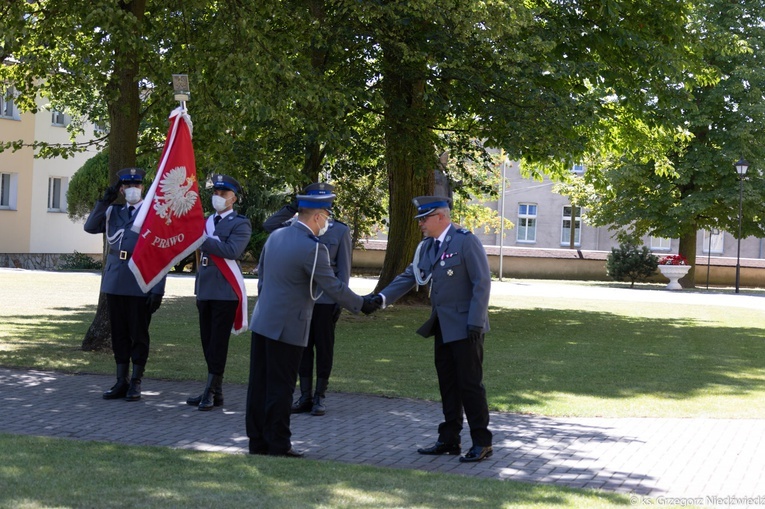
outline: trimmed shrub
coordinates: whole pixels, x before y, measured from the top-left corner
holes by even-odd
[[[58,264],[58,270],[101,270],[103,265],[102,262],[96,260],[85,254],[74,251],[74,254],[65,254],[60,257]]]
[[[617,248],[612,248],[610,253],[607,258],[607,272],[610,277],[617,281],[622,281],[629,280],[633,288],[635,281],[644,281],[656,272],[658,265],[658,259],[645,245],[640,248],[633,244],[622,244]]]

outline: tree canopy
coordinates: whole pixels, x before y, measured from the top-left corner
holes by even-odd
[[[743,156],[753,165],[744,182],[743,235],[764,235],[765,189],[762,170],[765,159],[765,109],[764,105],[765,69],[760,62],[765,38],[763,2],[749,0],[734,4],[716,0],[701,4],[690,25],[699,36],[698,52],[714,80],[697,81],[688,72],[678,83],[689,93],[678,96],[664,112],[682,135],[671,145],[630,152],[617,144],[601,147],[601,152],[592,152],[587,160],[588,170],[583,179],[565,190],[579,205],[587,207],[587,221],[599,226],[611,225],[623,239],[634,239],[646,235],[680,239],[680,253],[694,264],[696,256],[696,234],[699,229],[723,229],[738,237],[739,180],[733,164]],[[620,111],[606,125],[614,140],[625,135],[621,119],[625,113]],[[692,285],[694,276],[692,271],[680,281],[687,286]]]
[[[486,178],[497,166],[484,147],[502,148],[509,157],[526,161],[531,171],[561,176],[573,160],[608,149],[646,162],[649,153],[667,167],[666,148],[678,144],[676,104],[692,104],[691,91],[714,83],[720,75],[700,56],[731,44],[714,25],[703,23],[709,6],[688,0],[667,3],[654,0],[562,1],[357,0],[170,0],[94,1],[42,0],[12,3],[4,20],[1,54],[7,58],[0,77],[16,84],[21,103],[32,110],[36,93],[107,126],[110,172],[134,163],[137,152],[158,152],[173,101],[169,75],[180,72],[189,74],[195,149],[202,176],[220,170],[266,192],[287,194],[320,177],[342,184],[340,207],[353,217],[381,218],[380,195],[388,193],[389,248],[380,282],[385,284],[407,266],[421,235],[412,218],[412,197],[433,191],[433,170],[441,169],[453,184],[458,200],[493,191]]]

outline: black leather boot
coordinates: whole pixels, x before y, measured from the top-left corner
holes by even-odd
[[[124,399],[127,401],[138,401],[141,397],[141,379],[144,372],[144,366],[140,366],[134,364],[129,386],[126,394]]]
[[[309,412],[312,408],[313,403],[311,398],[312,384],[312,377],[300,377],[300,386],[301,396],[294,403],[291,410],[291,413],[302,413]]]
[[[207,411],[212,410],[214,406],[221,406],[215,404],[216,395],[216,391],[222,393],[222,376],[209,373],[208,376],[207,384],[201,396],[200,402],[198,406],[198,410],[203,411]]]
[[[117,381],[115,385],[103,393],[103,399],[117,399],[124,398],[128,390],[129,384],[128,378],[129,364],[116,364],[116,373]]]
[[[326,390],[328,386],[328,379],[323,379],[319,378],[317,381],[317,385],[313,400],[313,406],[311,411],[311,415],[317,416],[321,416],[325,415],[326,409],[324,404],[325,394]]]
[[[213,406],[223,406],[224,402],[224,397],[222,391],[222,374],[219,381],[216,386],[213,387]],[[197,397],[191,397],[186,400],[186,404],[192,406],[199,406],[202,401],[204,396],[204,392]],[[208,373],[208,380],[210,375]]]

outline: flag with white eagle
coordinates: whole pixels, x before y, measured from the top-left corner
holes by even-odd
[[[142,290],[146,293],[167,274],[171,268],[196,250],[205,241],[204,214],[200,200],[193,147],[191,139],[192,125],[185,108],[178,107],[169,115],[171,123],[156,176],[144,200],[145,205],[140,207],[132,228],[139,233],[139,238],[129,262],[129,266]]]

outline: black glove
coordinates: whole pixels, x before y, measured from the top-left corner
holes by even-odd
[[[335,305],[332,318],[333,320],[333,324],[337,322],[341,314],[342,309],[339,305],[335,304]]]
[[[468,334],[467,338],[471,343],[475,343],[479,341],[483,333],[483,329],[480,327],[468,325]]]
[[[112,186],[106,188],[106,189],[101,200],[108,203],[111,203],[115,201],[119,195],[119,190],[121,187],[121,182],[119,182]]]
[[[159,308],[161,304],[162,300],[162,296],[158,294],[149,293],[147,297],[146,305],[150,313],[151,314],[155,313]]]
[[[376,294],[368,294],[363,297],[364,301],[361,310],[365,315],[369,315],[382,307],[382,297]]]

